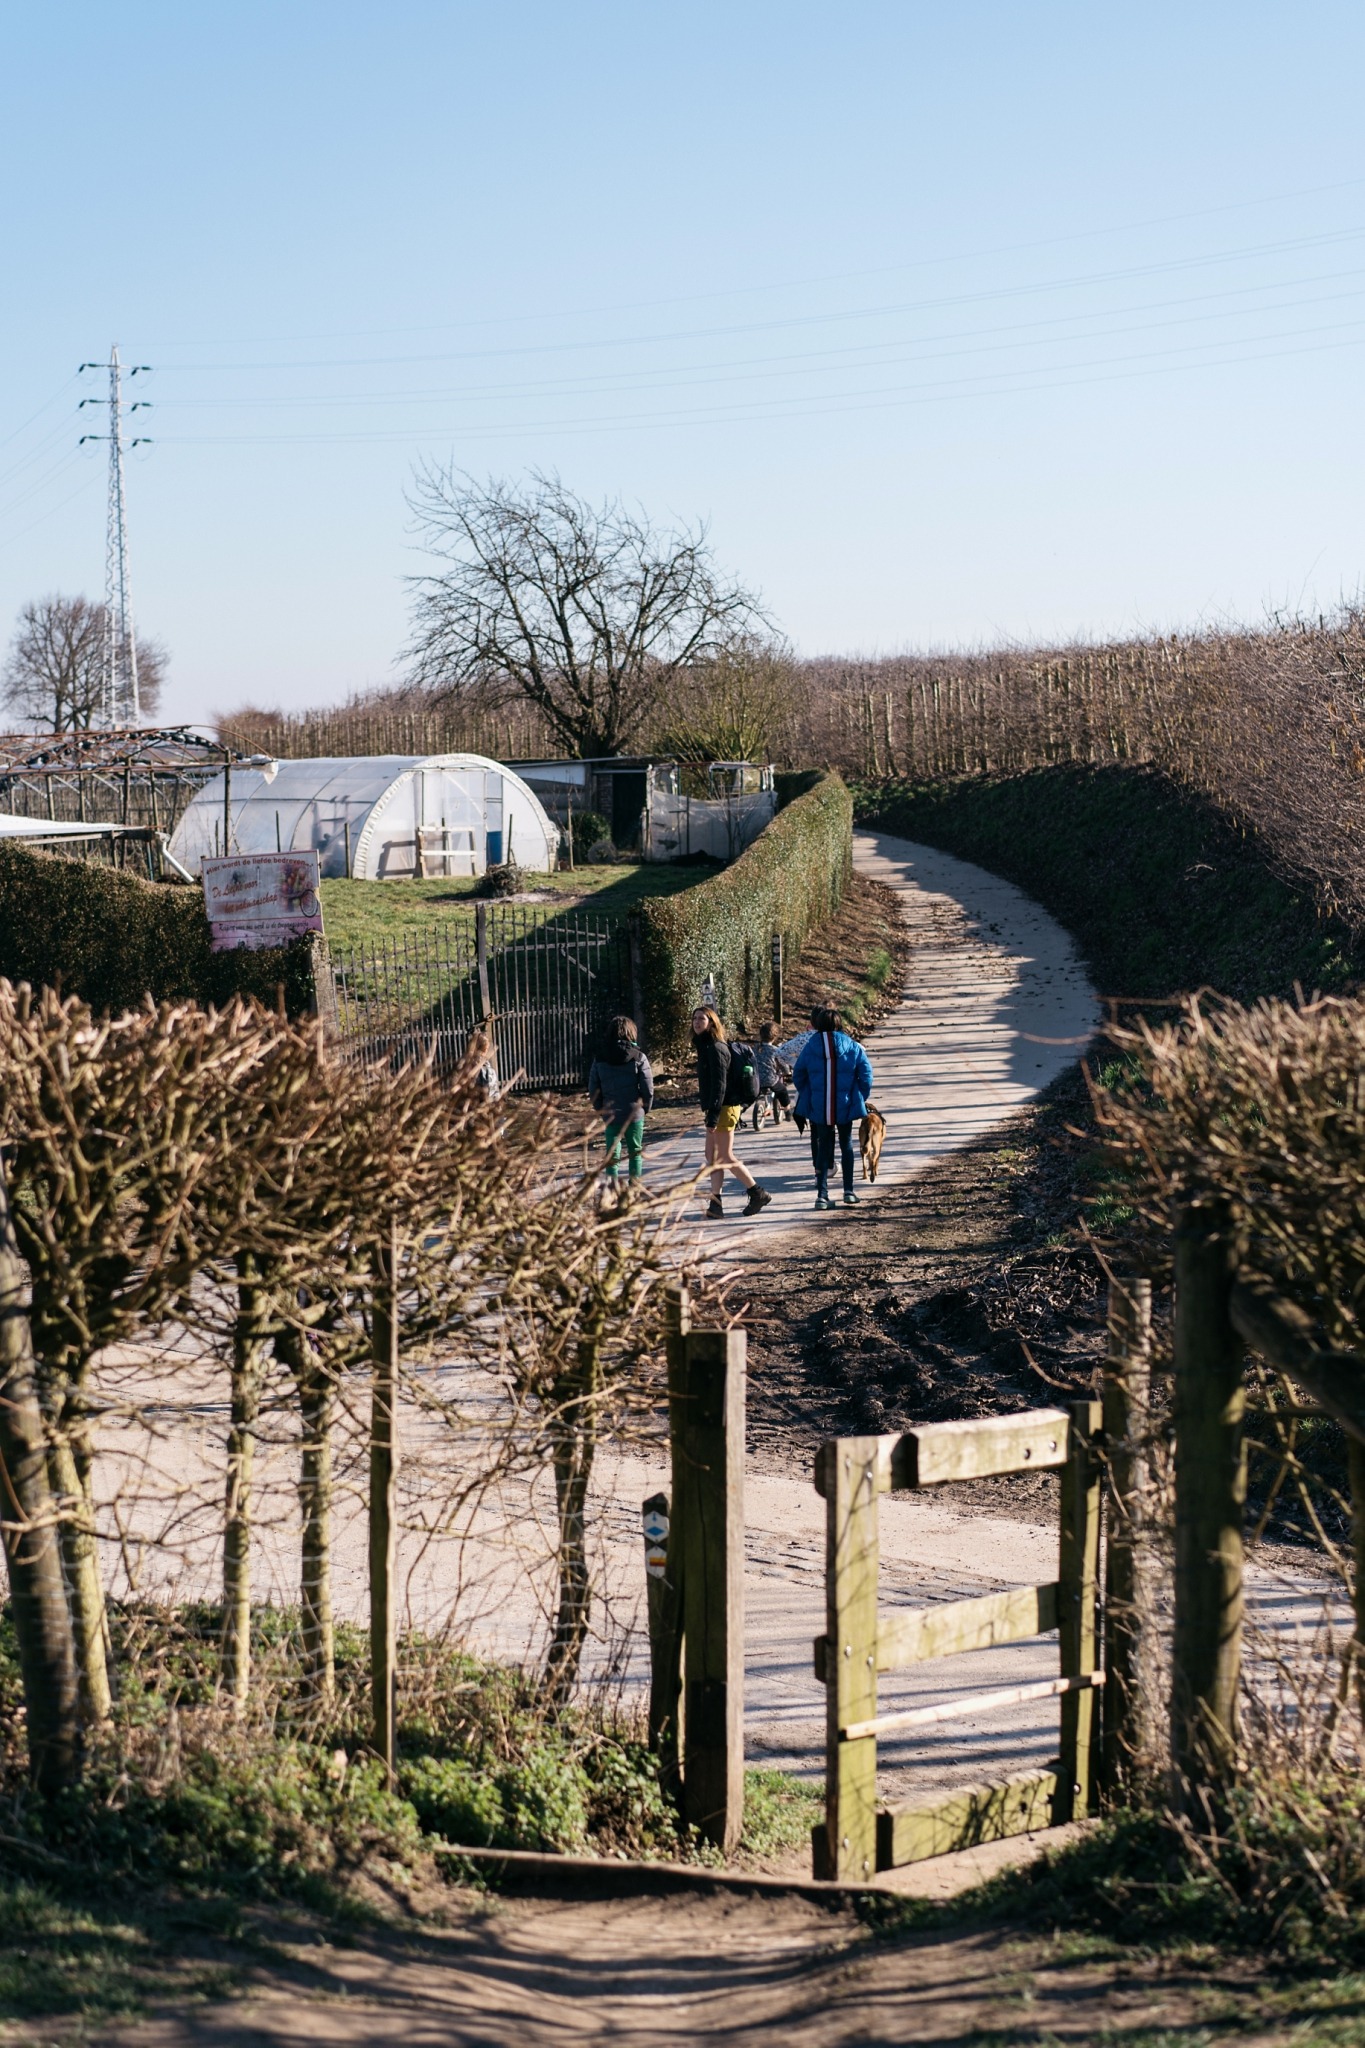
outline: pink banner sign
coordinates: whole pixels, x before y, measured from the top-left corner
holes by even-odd
[[[203,859],[201,869],[213,950],[274,948],[323,929],[317,851],[247,854]]]

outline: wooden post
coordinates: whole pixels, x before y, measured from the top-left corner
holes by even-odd
[[[647,1612],[650,1654],[649,1749],[660,1758],[660,1782],[667,1796],[676,1799],[679,1788],[678,1712],[680,1685],[678,1580],[670,1567],[679,1545],[670,1544],[670,1501],[667,1493],[656,1493],[644,1501],[642,1510],[646,1574]]]
[[[1061,1470],[1060,1535],[1058,1598],[1060,1672],[1063,1677],[1088,1676],[1098,1668],[1097,1606],[1100,1512],[1100,1473],[1093,1442],[1101,1423],[1101,1404],[1092,1400],[1072,1403],[1068,1458]],[[1096,1690],[1089,1688],[1062,1695],[1060,1762],[1055,1818],[1058,1823],[1085,1817],[1092,1808]]]
[[[771,960],[772,964],[772,998],[773,1020],[780,1027],[783,1023],[783,1005],[784,999],[783,976],[783,939],[780,931],[774,931],[772,938]]]
[[[475,908],[476,960],[482,1021],[487,1022],[491,1009],[488,966],[487,903],[479,900]]]
[[[395,1559],[395,1509],[398,1454],[395,1425],[399,1346],[397,1291],[399,1267],[397,1220],[391,1224],[388,1247],[376,1253],[372,1302],[372,1395],[370,1445],[369,1560],[373,1747],[392,1779],[395,1761],[396,1678]]]
[[[826,1500],[827,1540],[827,1643],[826,1664],[827,1734],[826,1817],[822,1843],[817,1830],[815,1875],[861,1882],[871,1877],[876,1867],[877,1747],[875,1735],[841,1741],[841,1729],[876,1717],[877,1584],[879,1555],[877,1502],[879,1447],[877,1438],[841,1439],[822,1447],[818,1479]]]
[[[1107,1358],[1103,1384],[1103,1421],[1108,1467],[1104,1625],[1106,1683],[1102,1703],[1102,1785],[1108,1803],[1120,1803],[1154,1753],[1152,1666],[1156,1623],[1151,1548],[1153,1538],[1149,1448],[1151,1372],[1151,1282],[1140,1277],[1113,1280],[1109,1293]]]
[[[1208,1817],[1210,1796],[1232,1771],[1236,1746],[1236,1714],[1243,1618],[1243,1523],[1246,1487],[1242,1348],[1229,1317],[1230,1270],[1225,1246],[1216,1234],[1218,1218],[1209,1209],[1189,1209],[1181,1216],[1175,1244],[1174,1417],[1175,1441],[1175,1599],[1171,1709],[1174,1797],[1196,1821]]]
[[[631,1011],[639,1039],[643,1044],[645,1029],[643,975],[643,955],[641,919],[638,912],[631,912],[627,920],[627,939],[629,956]]]
[[[681,1604],[687,1658],[683,1742],[683,1813],[686,1820],[728,1853],[739,1843],[743,1817],[743,1483],[746,1337],[741,1330],[690,1331],[679,1338],[683,1366],[681,1394],[669,1406],[677,1419],[673,1431],[673,1526],[681,1551]]]

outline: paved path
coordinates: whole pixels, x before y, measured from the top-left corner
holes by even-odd
[[[913,945],[904,1000],[869,1038],[876,1103],[889,1122],[877,1188],[891,1186],[993,1128],[1047,1085],[1085,1050],[1099,1021],[1099,1006],[1069,935],[1016,887],[967,862],[891,835],[858,833],[853,844],[857,870],[898,890]],[[740,1135],[736,1149],[775,1199],[761,1217],[707,1225],[703,1241],[729,1258],[744,1258],[779,1231],[828,1228],[832,1218],[813,1212],[814,1186],[807,1143],[787,1124]],[[701,1160],[701,1125],[685,1136],[649,1150],[651,1174],[680,1178]],[[739,1211],[738,1183],[728,1182],[726,1208]],[[876,1199],[859,1172],[858,1192],[866,1200]]]

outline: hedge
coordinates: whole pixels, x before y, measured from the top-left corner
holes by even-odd
[[[15,983],[58,986],[67,994],[78,994],[98,1012],[115,1014],[139,1007],[149,994],[159,1000],[192,1000],[221,1007],[235,994],[254,995],[273,1006],[282,985],[289,1015],[303,1014],[311,1006],[312,988],[306,942],[279,950],[212,952],[200,889],[150,882],[110,866],[47,854],[0,840],[0,974]]]
[[[673,897],[648,899],[640,908],[641,965],[647,1041],[655,1052],[675,1056],[689,1043],[688,1020],[709,972],[717,986],[719,1012],[728,1024],[749,1017],[772,1000],[771,951],[774,932],[781,932],[787,958],[796,958],[809,933],[827,921],[839,905],[851,875],[852,799],[840,776],[832,772],[818,775],[804,794],[795,795],[742,855],[714,878]]]

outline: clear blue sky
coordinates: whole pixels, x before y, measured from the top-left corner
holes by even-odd
[[[721,563],[757,587],[799,649],[864,651],[1173,626],[1331,602],[1358,589],[1365,546],[1365,162],[1360,115],[1365,9],[1347,4],[865,4],[600,4],[595,0],[87,5],[7,8],[0,81],[5,319],[0,324],[0,635],[28,596],[103,588],[104,450],[77,450],[77,362],[109,351],[155,366],[129,486],[135,610],[172,653],[168,714],[198,719],[240,703],[319,704],[389,678],[406,630],[405,576],[420,568],[403,501],[414,461],[449,457],[482,476],[552,468],[590,498],[621,494],[660,520],[707,520]]]

